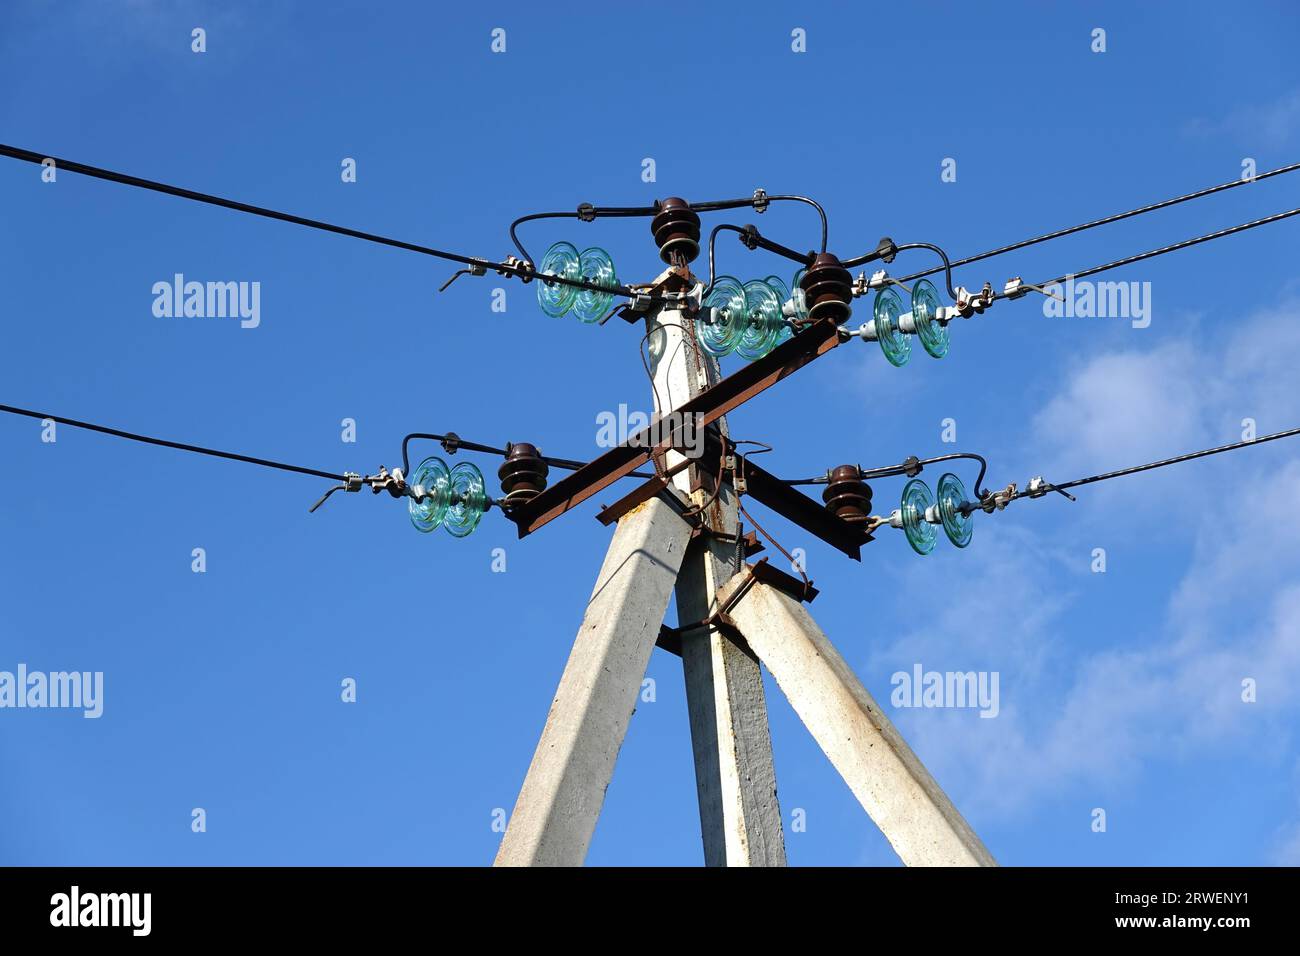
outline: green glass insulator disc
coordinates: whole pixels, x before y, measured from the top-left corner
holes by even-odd
[[[434,531],[443,523],[450,501],[450,473],[445,463],[437,457],[430,457],[422,461],[407,479],[412,495],[408,500],[408,509],[411,522],[418,531],[426,533]]]
[[[476,528],[487,507],[487,501],[483,476],[477,466],[470,462],[461,462],[451,470],[449,480],[450,491],[447,511],[444,524],[449,533],[457,537],[466,537]]]
[[[795,318],[802,320],[808,320],[808,310],[804,291],[800,286],[800,282],[807,270],[801,267],[793,276],[791,291],[795,314]]]
[[[734,351],[744,330],[746,314],[746,296],[740,281],[728,276],[717,278],[702,304],[712,310],[712,322],[706,321],[701,317],[696,326],[699,342],[706,352],[716,357],[724,356]]]
[[[793,331],[785,316],[784,309],[787,302],[791,300],[791,293],[789,288],[783,280],[775,275],[770,275],[765,280],[777,295],[782,307],[782,320],[781,329],[776,339],[776,346],[793,337]]]
[[[557,242],[548,249],[538,269],[537,290],[538,303],[544,313],[553,317],[563,316],[572,307],[578,290],[575,286],[546,281],[546,276],[556,276],[577,281],[580,275],[580,257],[576,248],[568,242]]]
[[[874,305],[874,321],[877,339],[886,358],[893,366],[900,367],[906,364],[910,358],[911,346],[910,339],[900,328],[899,317],[904,311],[903,299],[893,287],[884,289],[877,293]]]
[[[746,321],[735,351],[749,362],[765,356],[774,346],[783,326],[781,315],[781,303],[776,293],[766,281],[756,279],[745,283],[743,289],[746,300]]]
[[[612,288],[618,284],[612,259],[606,251],[597,247],[592,247],[580,252],[579,277],[607,288]],[[605,316],[611,308],[614,296],[613,292],[603,292],[585,288],[576,290],[571,312],[581,321],[589,324],[597,322]]]
[[[963,514],[960,506],[968,501],[964,485],[957,476],[951,473],[944,473],[937,484],[937,503],[944,530],[950,541],[959,548],[965,548],[970,542],[973,531],[972,514]]]
[[[929,554],[934,548],[938,534],[936,526],[925,520],[926,510],[935,503],[934,497],[925,482],[919,479],[912,479],[905,486],[901,497],[900,512],[904,532],[910,545],[917,554],[924,555]]]
[[[912,312],[917,335],[927,353],[936,358],[943,358],[948,352],[950,340],[948,327],[937,320],[938,311],[942,304],[937,288],[929,280],[921,279],[914,284],[912,292]]]

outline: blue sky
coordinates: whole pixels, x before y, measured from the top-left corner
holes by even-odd
[[[829,210],[831,249],[856,256],[883,236],[941,244],[955,257],[1239,176],[1247,157],[1262,171],[1294,161],[1300,148],[1300,91],[1293,65],[1300,18],[1281,2],[1230,18],[1215,4],[711,4],[675,21],[658,5],[464,7],[438,4],[17,3],[0,8],[0,141],[422,243],[495,258],[509,254],[508,221],[528,211],[784,191],[814,195]],[[522,542],[496,512],[467,540],[416,534],[399,503],[365,493],[305,513],[327,483],[61,429],[49,444],[31,419],[0,420],[0,669],[104,671],[104,714],[0,709],[0,862],[11,864],[486,864],[495,854],[494,809],[511,809],[608,539],[590,504]],[[882,703],[898,670],[997,671],[1002,695],[997,719],[960,709],[889,712],[996,857],[1005,864],[1300,864],[1300,744],[1295,733],[1300,662],[1300,449],[1282,443],[1015,506],[978,524],[971,547],[917,558],[897,533],[882,533],[855,564],[772,516],[765,523],[787,547],[805,547],[819,622]],[[452,268],[435,260],[66,174],[43,184],[36,166],[0,161],[0,402],[335,471],[395,466],[405,432],[452,430],[490,444],[528,439],[555,456],[594,456],[598,412],[650,405],[633,327],[544,317],[530,288],[490,276],[435,292]],[[969,449],[989,456],[992,486],[1043,474],[1061,480],[1239,439],[1245,417],[1263,433],[1300,424],[1294,369],[1300,316],[1294,220],[1141,264],[1108,277],[1151,284],[1152,320],[1046,317],[1036,296],[954,326],[951,355],[890,368],[874,345],[851,342],[731,416],[732,435],[775,445],[764,465],[785,476]],[[680,662],[655,652],[656,701],[637,708],[588,862],[695,865],[702,857]],[[896,858],[773,686],[768,689],[780,793],[794,864],[894,864]],[[1047,278],[1294,206],[1295,185],[1284,177],[960,270],[961,284]],[[152,287],[175,275],[261,283],[261,323],[154,317]],[[556,239],[609,248],[624,281],[646,281],[660,268],[644,220],[524,226],[535,255]],[[732,217],[800,249],[815,243],[815,216],[800,207]],[[748,279],[788,267],[727,240],[719,246],[720,271]],[[879,481],[877,503],[895,500],[902,482]],[[358,702],[339,701],[344,677],[357,680]],[[190,51],[192,28],[207,29],[207,52]],[[194,807],[207,810],[207,833],[190,832]],[[343,158],[357,160],[357,183],[340,181]],[[491,572],[492,549],[505,548],[507,572]],[[341,442],[343,418],[357,421],[356,443]],[[506,29],[506,53],[490,52],[495,27]],[[1244,678],[1257,680],[1257,702],[1240,700]],[[505,313],[490,310],[495,287],[507,288]]]

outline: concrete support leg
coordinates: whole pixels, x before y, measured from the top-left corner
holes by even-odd
[[[582,865],[613,771],[688,543],[690,527],[668,503],[656,497],[620,519],[557,690],[538,745],[496,857],[496,865]]]
[[[724,603],[742,587],[746,591],[728,613],[754,652],[770,672],[807,728],[906,865],[955,865],[994,866],[996,862],[800,602],[767,585],[751,579],[746,571],[723,586],[718,599]]]
[[[682,653],[697,784],[705,863],[710,866],[784,866],[786,859],[764,690],[759,660],[715,628],[702,628],[682,634]],[[693,543],[680,574],[677,591],[678,620],[685,625],[708,617],[718,588],[733,575],[739,564],[736,546],[702,538]],[[721,505],[735,533],[733,491],[727,486],[723,490]]]

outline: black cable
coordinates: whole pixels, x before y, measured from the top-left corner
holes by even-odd
[[[228,452],[136,434],[109,427],[6,405],[0,405],[0,412],[13,414],[41,420],[47,419],[65,425],[139,442],[215,457],[243,462],[280,470],[339,481],[346,481],[345,475]]]
[[[939,246],[923,242],[916,242],[897,246],[895,251],[904,251],[914,249],[923,249],[933,251],[941,258],[943,264],[937,271],[945,272],[945,283],[947,292],[952,299],[956,300],[957,296],[952,283],[952,266],[946,253]],[[908,280],[894,280],[901,284]]]
[[[510,238],[524,261],[537,264],[523,245],[517,234],[517,227],[524,223],[537,220],[557,218],[573,218],[582,219],[584,215],[582,210],[535,213],[520,217],[510,224],[509,231]],[[655,207],[590,207],[588,211],[592,218],[622,218],[655,216],[659,210]]]
[[[859,465],[859,472],[862,480],[918,473],[924,466],[951,460],[966,459],[977,461],[980,467],[974,486],[977,498],[984,498],[982,485],[987,469],[987,461],[983,456],[973,453],[952,453],[925,459],[910,459],[900,464],[863,469]],[[782,480],[789,486],[829,484],[829,473],[814,477]]]
[[[510,238],[524,261],[537,264],[517,236],[517,228],[524,223],[543,219],[566,218],[582,219],[587,215],[592,220],[603,217],[652,217],[660,212],[660,206],[644,207],[602,207],[590,206],[580,210],[534,213],[520,217],[512,222],[509,228]],[[803,196],[781,195],[767,197],[768,201],[795,201],[811,205],[818,211],[821,221],[821,251],[826,252],[828,236],[828,221],[823,207],[814,200]],[[747,206],[753,207],[755,203],[753,197],[742,200],[727,200],[690,204],[694,211],[716,211]],[[787,250],[775,249],[778,253],[802,263],[807,258],[802,254]],[[711,280],[712,276],[712,238],[710,248]],[[731,226],[727,227],[739,231],[739,227]]]
[[[1143,472],[1170,465],[1288,437],[1300,436],[1300,428],[1291,429],[1255,438],[1186,454],[1154,462],[1061,483],[1048,483],[1041,488],[1042,492],[1061,491],[1114,478]],[[1025,497],[1031,493],[1025,489],[1006,499],[1010,501]]]
[[[810,198],[798,195],[775,195],[766,197],[768,202],[783,201],[791,201],[810,205],[818,212],[821,222],[821,252],[826,252],[828,240],[828,221],[825,211],[821,205]],[[752,196],[744,199],[726,200],[696,203],[691,203],[691,208],[697,212],[719,211],[747,207],[756,208],[755,197]]]
[[[1039,283],[1038,286],[1044,288],[1064,283],[1068,280],[1085,278],[1109,270],[1196,245],[1208,241],[1248,230],[1258,226],[1272,223],[1300,214],[1300,207],[1288,211],[1159,248],[1077,272],[1067,274],[1055,280]],[[1005,292],[995,294],[994,299],[1010,297]]]
[[[1239,179],[1088,222],[1017,242],[952,262],[949,267],[954,268],[980,261],[1037,244],[1175,205],[1247,184],[1251,182],[1256,182],[1300,169],[1300,163],[1294,163],[1260,174],[1249,180]],[[943,270],[941,266],[904,277],[898,281],[907,282],[933,275]]]
[[[724,231],[736,232],[745,246],[750,249],[762,248],[786,259],[797,263],[802,267],[807,267],[811,260],[810,254],[801,253],[766,238],[753,225],[743,227],[728,223],[716,225],[711,231],[708,240],[709,279],[704,291],[705,295],[711,291],[716,278],[715,271],[715,253],[716,239],[719,232]]]
[[[472,257],[411,243],[249,204],[54,157],[0,143],[0,155],[41,165],[46,159],[52,159],[58,169],[221,207],[393,247],[467,265],[486,268],[520,277],[532,277],[536,273],[527,267]],[[547,281],[575,287],[614,293],[631,297],[637,293],[623,286],[608,287],[586,280],[549,276]]]
[[[402,443],[402,452],[403,474],[409,478],[410,473],[408,445],[413,440],[431,440],[440,442],[449,455],[460,449],[504,457],[509,453],[506,449],[486,445],[468,441],[455,434],[411,433],[404,437]],[[551,466],[575,472],[589,463],[580,461],[543,455],[539,455],[540,459]],[[656,476],[642,472],[631,472],[626,476],[648,479]]]

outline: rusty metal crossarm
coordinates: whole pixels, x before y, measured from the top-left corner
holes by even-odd
[[[561,480],[526,503],[511,510],[509,517],[516,522],[520,538],[528,535],[586,500],[680,441],[677,431],[688,418],[695,419],[697,427],[705,427],[839,344],[838,327],[832,320],[821,320],[811,325],[761,359],[745,366],[684,403],[666,418],[679,424],[670,434],[655,436],[655,425],[650,426]]]

